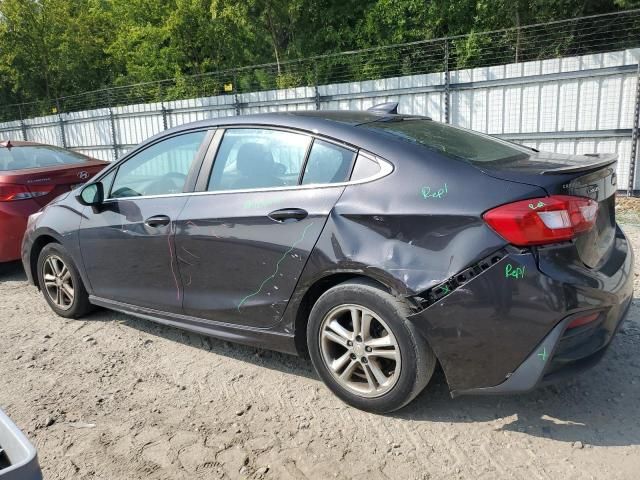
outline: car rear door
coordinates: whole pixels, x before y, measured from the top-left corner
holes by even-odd
[[[177,223],[176,250],[184,292],[183,308],[187,315],[219,322],[240,324],[260,328],[270,327],[279,321],[330,212],[345,188],[341,182],[348,178],[356,152],[353,148],[328,143],[304,134],[264,128],[235,128],[217,132],[211,150],[216,152],[213,168],[203,168],[198,183],[199,192],[190,197]]]
[[[205,129],[177,134],[160,140],[135,153],[102,178],[106,199],[100,207],[84,209],[80,230],[80,245],[84,264],[94,295],[102,299],[169,312],[180,313],[182,308],[182,286],[178,275],[173,237],[177,219],[187,200],[185,193],[193,190],[199,166],[213,134]]]

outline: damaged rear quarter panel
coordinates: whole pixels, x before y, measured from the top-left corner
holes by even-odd
[[[372,278],[383,284],[396,296],[411,297],[439,284],[506,245],[506,241],[485,224],[481,216],[486,210],[508,202],[545,195],[544,191],[538,187],[491,178],[467,163],[450,159],[416,146],[403,144],[400,158],[394,160],[392,148],[384,156],[394,165],[394,171],[388,176],[372,182],[348,186],[332,211],[304,270],[283,320],[286,331],[294,327],[296,312],[305,293],[314,283],[327,276],[338,273],[351,273]]]
[[[414,148],[403,150],[403,158],[396,161],[390,160],[394,165],[394,172],[387,177],[373,182],[349,186],[334,208],[305,270],[305,279],[318,278],[332,272],[353,271],[378,279],[399,295],[411,296],[438,284],[506,245],[505,240],[495,233],[482,219],[482,214],[487,210],[504,203],[545,194],[537,187],[491,178],[470,165],[442,157],[434,153],[425,157],[425,148]]]

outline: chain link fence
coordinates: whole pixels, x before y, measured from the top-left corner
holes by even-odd
[[[435,39],[260,65],[256,65],[192,76],[183,76],[165,80],[103,89],[69,96],[27,103],[0,106],[0,121],[20,120],[44,115],[151,102],[166,102],[175,100],[223,95],[236,95],[240,93],[368,80],[514,63],[623,50],[640,46],[640,9],[585,17],[508,29]]]

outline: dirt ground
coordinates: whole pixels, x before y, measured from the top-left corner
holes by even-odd
[[[19,264],[11,264],[0,275],[0,405],[35,443],[46,479],[105,479],[262,478],[285,479],[322,478],[388,479],[495,478],[538,479],[638,479],[640,475],[640,299],[636,299],[625,324],[601,364],[567,384],[549,387],[526,395],[507,397],[463,397],[451,400],[441,373],[409,407],[387,417],[367,414],[344,405],[323,386],[307,360],[210,339],[102,309],[83,321],[68,321],[55,316],[35,289],[27,285]],[[624,227],[640,253],[640,226],[632,221]]]

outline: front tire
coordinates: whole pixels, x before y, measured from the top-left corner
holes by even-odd
[[[90,312],[93,308],[89,301],[88,294],[80,277],[75,265],[63,247],[56,243],[50,243],[43,248],[38,259],[37,268],[39,285],[48,304],[57,315],[67,318],[79,318]]]
[[[330,289],[321,296],[311,310],[307,332],[307,339],[310,356],[316,370],[327,386],[343,401],[359,409],[379,413],[388,413],[403,407],[417,396],[429,382],[436,365],[436,358],[429,346],[407,319],[410,311],[406,303],[394,297],[371,282],[364,280],[356,280],[342,283]]]

